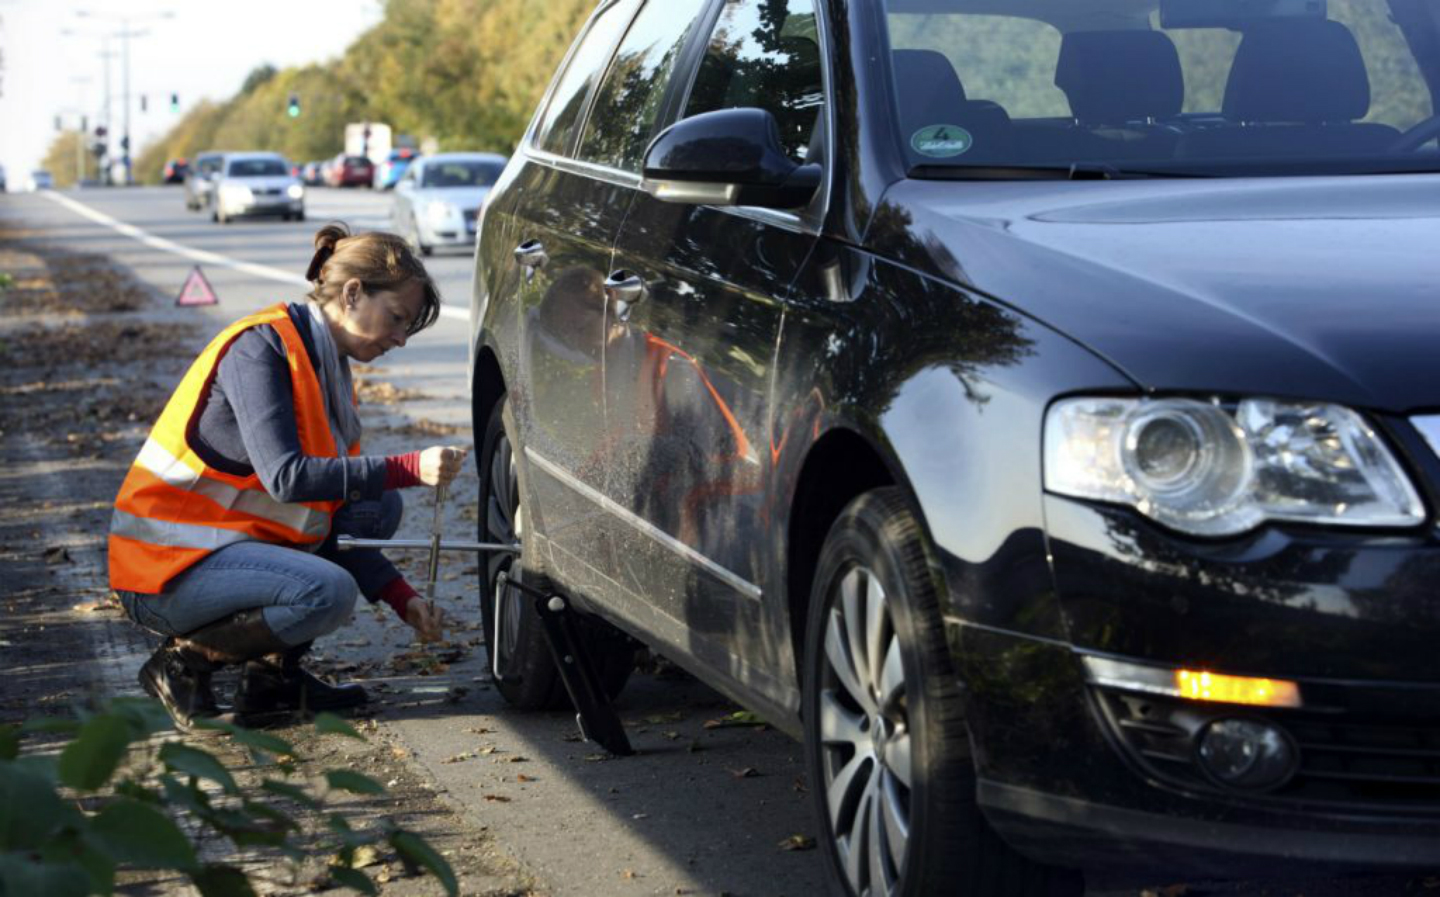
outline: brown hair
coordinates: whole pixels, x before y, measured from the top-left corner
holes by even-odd
[[[439,315],[441,301],[438,290],[422,264],[400,236],[384,232],[367,232],[352,236],[345,224],[329,223],[316,233],[314,243],[316,250],[305,276],[314,285],[307,298],[323,306],[339,299],[344,283],[353,278],[358,279],[367,293],[398,290],[411,281],[419,284],[424,293],[421,311],[407,329],[407,335],[413,335],[433,324]]]

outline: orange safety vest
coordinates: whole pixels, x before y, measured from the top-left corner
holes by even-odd
[[[188,437],[201,412],[221,360],[235,339],[249,328],[268,324],[276,330],[285,346],[291,377],[301,451],[313,457],[339,457],[325,410],[320,381],[300,335],[283,303],[235,322],[216,337],[197,358],[170,399],[122,484],[115,506],[108,543],[111,588],[157,595],[171,579],[220,548],[240,541],[259,541],[310,550],[317,549],[330,532],[332,517],[344,501],[281,502],[269,495],[255,473],[239,477],[210,467],[191,448]],[[359,454],[359,443],[349,447],[349,455]]]

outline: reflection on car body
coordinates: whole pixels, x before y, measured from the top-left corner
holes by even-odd
[[[1042,0],[1014,8],[952,0],[687,0],[602,2],[568,56],[484,208],[472,305],[472,371],[483,537],[522,540],[523,558],[487,563],[481,610],[506,624],[490,642],[506,699],[522,707],[553,707],[561,695],[532,614],[494,587],[501,571],[549,582],[597,620],[594,645],[608,689],[620,689],[632,658],[608,624],[651,646],[803,740],[827,864],[837,894],[1078,894],[1089,872],[1111,881],[1297,875],[1317,864],[1362,871],[1440,868],[1440,607],[1435,506],[1440,492],[1440,304],[1434,302],[1440,18],[1427,0],[1350,0],[1252,5],[1179,0]]]

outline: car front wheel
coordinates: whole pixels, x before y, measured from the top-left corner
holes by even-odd
[[[989,827],[976,801],[976,778],[959,683],[951,662],[940,612],[940,589],[918,519],[899,489],[889,487],[863,494],[850,503],[827,535],[813,587],[806,637],[804,691],[805,754],[834,891],[855,897],[946,894],[980,897],[1056,897],[1084,893],[1079,875],[1042,866],[1017,854]]]
[[[525,709],[556,709],[568,706],[568,698],[543,634],[542,625],[531,598],[516,589],[502,587],[501,575],[547,591],[554,587],[546,578],[525,568],[526,553],[520,555],[491,553],[481,567],[480,597],[482,618],[491,669],[499,674],[495,687],[510,704]],[[525,543],[524,507],[520,500],[519,473],[510,434],[516,431],[507,397],[496,403],[487,421],[477,461],[480,475],[478,535],[482,542]],[[581,631],[605,692],[612,698],[621,691],[634,667],[635,646],[604,623],[586,620]]]

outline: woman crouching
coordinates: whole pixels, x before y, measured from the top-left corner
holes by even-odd
[[[131,620],[166,637],[138,676],[145,691],[162,701],[180,728],[221,713],[211,686],[211,673],[225,665],[244,664],[233,707],[239,717],[297,709],[322,710],[363,704],[368,696],[360,685],[331,686],[302,669],[299,662],[313,641],[348,621],[358,593],[371,602],[384,601],[426,640],[440,636],[443,620],[380,552],[371,548],[337,552],[336,535],[388,539],[399,526],[402,507],[397,488],[445,485],[458,473],[465,449],[439,446],[391,457],[360,454],[361,431],[349,361],[370,362],[436,321],[441,301],[430,277],[399,236],[382,233],[351,235],[339,224],[319,230],[307,278],[314,286],[304,303],[278,304],[231,324],[205,348],[176,389],[128,473],[117,498],[109,539],[110,582]]]

